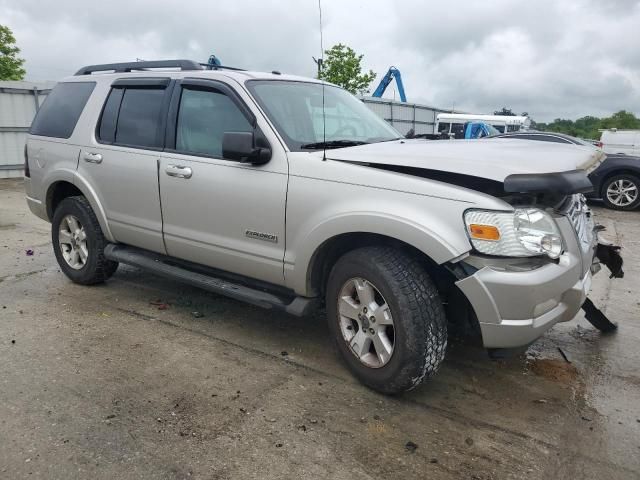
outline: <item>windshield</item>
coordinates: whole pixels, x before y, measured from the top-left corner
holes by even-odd
[[[323,84],[297,81],[267,80],[250,80],[246,84],[252,94],[271,120],[291,151],[307,151],[312,149],[333,148],[368,143],[372,143],[403,138],[398,132],[364,105],[361,101],[343,89],[325,84],[324,93],[324,105],[326,125],[323,121]]]

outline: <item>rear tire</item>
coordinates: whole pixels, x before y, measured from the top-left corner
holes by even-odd
[[[63,199],[55,210],[52,221],[52,240],[56,258],[63,273],[75,283],[86,285],[90,285],[104,282],[113,275],[118,267],[118,263],[106,259],[104,255],[104,248],[107,243],[95,214],[86,198],[82,196],[76,196]]]
[[[340,258],[330,273],[327,287],[326,302],[329,327],[341,356],[353,374],[365,385],[384,394],[397,394],[414,388],[436,373],[445,356],[447,341],[447,326],[444,309],[436,288],[419,259],[394,248],[386,247],[366,247],[349,252]]]
[[[601,197],[605,205],[610,209],[626,211],[636,209],[640,204],[640,179],[634,175],[624,174],[617,174],[605,180],[602,189]]]

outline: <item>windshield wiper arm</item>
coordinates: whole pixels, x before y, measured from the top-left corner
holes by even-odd
[[[353,146],[363,145],[369,142],[354,140],[330,140],[332,141],[318,142],[310,143],[301,145],[300,148],[305,149],[338,148]]]

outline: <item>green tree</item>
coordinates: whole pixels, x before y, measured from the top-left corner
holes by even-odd
[[[16,41],[11,30],[7,26],[0,25],[0,80],[22,80],[26,72],[22,67],[24,63],[24,59],[18,58],[17,55],[21,50],[15,45]]]
[[[601,118],[593,116],[585,116],[574,121],[567,119],[556,119],[550,123],[537,123],[536,128],[542,131],[547,131],[563,133],[582,138],[591,139],[600,139],[600,129],[616,128],[621,129],[640,129],[640,120],[633,113],[622,110],[609,117]]]
[[[326,56],[319,70],[318,78],[322,79],[340,86],[354,94],[363,94],[368,92],[368,87],[377,75],[371,70],[367,73],[362,73],[362,64],[363,55],[357,55],[353,49],[340,43],[327,50],[324,52]]]

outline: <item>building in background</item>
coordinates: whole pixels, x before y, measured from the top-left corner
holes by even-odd
[[[4,81],[0,81],[0,178],[19,177],[23,175],[24,159],[24,145],[29,128],[37,110],[56,82],[49,82]]]
[[[363,97],[361,99],[369,109],[388,122],[397,130],[405,136],[412,128],[415,135],[426,134],[432,134],[436,133],[435,127],[438,113],[451,113],[451,110],[441,109],[425,105],[402,102],[383,98]]]

